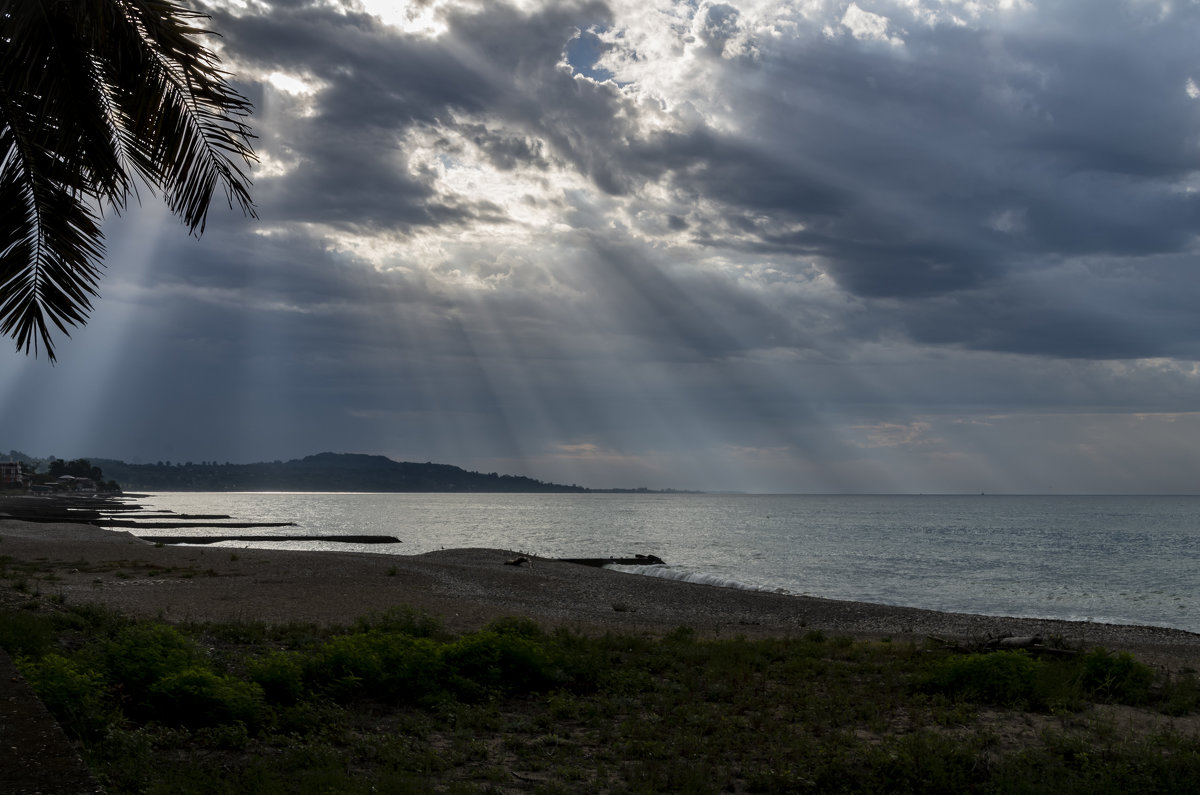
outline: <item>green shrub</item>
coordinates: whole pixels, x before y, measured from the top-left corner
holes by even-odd
[[[195,728],[240,723],[250,727],[258,726],[264,710],[263,690],[257,684],[244,682],[234,677],[219,675],[203,667],[192,667],[165,676],[150,688],[148,700],[153,718],[164,724]]]
[[[199,661],[199,655],[193,642],[168,625],[157,623],[141,623],[124,627],[102,647],[103,663],[111,682],[126,689],[135,695],[142,695],[156,682],[168,675],[191,667]]]
[[[442,689],[442,668],[437,643],[424,638],[373,631],[334,638],[307,656],[303,663],[305,683],[313,690],[323,690],[335,698],[350,698],[364,696],[399,702],[415,702],[438,696]]]
[[[1001,651],[988,654],[970,654],[943,660],[926,673],[919,685],[927,691],[943,694],[953,698],[1002,706],[1021,707],[1033,705],[1037,700],[1038,681],[1041,663],[1018,651]]]
[[[1154,677],[1152,669],[1133,658],[1130,654],[1123,652],[1115,654],[1103,649],[1097,648],[1083,656],[1080,662],[1079,684],[1089,696],[1103,700],[1132,705],[1144,704],[1148,701]]]
[[[99,672],[83,669],[73,661],[55,653],[50,653],[37,662],[27,657],[17,658],[16,664],[28,683],[68,733],[81,738],[98,736],[109,723],[114,713],[105,699],[104,678]]]
[[[286,705],[294,704],[303,698],[305,691],[303,668],[299,654],[273,651],[263,657],[250,661],[247,666],[250,679],[261,687],[267,700],[272,703]]]
[[[554,681],[554,665],[544,646],[532,639],[518,634],[502,634],[492,631],[483,631],[462,638],[444,649],[442,659],[456,690],[463,696],[470,698],[480,696],[487,690],[508,691],[524,691],[542,688]]]
[[[606,678],[611,676],[613,666],[607,646],[608,641],[589,638],[573,633],[565,629],[559,628],[550,636],[548,644],[554,651],[557,667],[562,679],[561,685],[568,687],[575,693],[594,692]]]

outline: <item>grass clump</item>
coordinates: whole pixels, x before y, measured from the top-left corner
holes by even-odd
[[[1045,695],[1041,688],[1044,665],[1023,652],[1013,651],[1001,651],[987,654],[969,654],[944,660],[931,667],[919,684],[927,692],[940,693],[959,700],[1013,708],[1036,709],[1045,706]]]
[[[1153,670],[1127,653],[1112,653],[1104,649],[1093,649],[1080,660],[1078,679],[1080,688],[1089,696],[1100,700],[1132,705],[1145,704],[1149,699],[1154,677]]]

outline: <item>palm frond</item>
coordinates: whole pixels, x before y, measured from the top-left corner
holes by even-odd
[[[227,202],[253,217],[254,211],[247,180],[234,158],[248,164],[254,160],[249,126],[242,120],[251,112],[250,102],[230,87],[214,54],[200,44],[198,36],[210,33],[190,23],[207,17],[158,0],[127,0],[125,22],[114,27],[121,51],[131,56],[109,75],[113,95],[121,114],[121,129],[129,131],[125,148],[145,179],[160,189],[171,210],[181,218],[192,233],[203,233],[210,203],[219,183],[225,186]]]
[[[199,42],[209,32],[195,24],[208,17],[164,0],[28,0],[5,4],[0,15],[0,333],[11,336],[26,353],[42,347],[53,362],[52,327],[69,336],[68,327],[84,324],[92,307],[104,250],[98,210],[107,205],[120,213],[135,190],[134,173],[160,194],[193,234],[202,234],[215,190],[224,185],[228,203],[254,216],[249,182],[239,166],[253,162],[252,133],[244,119],[252,110],[249,102],[230,87],[215,55]]]
[[[104,254],[98,219],[89,206],[44,173],[27,169],[20,157],[8,157],[0,171],[0,240],[5,241],[0,253],[0,332],[15,339],[18,348],[37,351],[40,345],[52,362],[55,357],[50,325],[69,337],[68,326],[82,325],[91,309],[91,298],[97,296],[98,263]],[[10,142],[12,136],[0,131],[0,146]]]

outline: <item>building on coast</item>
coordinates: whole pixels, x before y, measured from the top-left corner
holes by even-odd
[[[20,463],[13,461],[0,461],[0,489],[10,490],[13,489],[23,488],[27,485],[24,473]]]

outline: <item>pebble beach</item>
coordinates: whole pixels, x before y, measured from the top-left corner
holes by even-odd
[[[81,524],[53,524],[0,520],[0,554],[11,572],[30,571],[22,589],[0,579],[0,597],[8,606],[39,597],[61,603],[97,603],[134,616],[174,621],[252,621],[345,624],[370,613],[405,607],[435,616],[451,631],[472,631],[506,615],[528,617],[545,626],[584,632],[664,632],[685,625],[708,637],[795,635],[815,630],[854,637],[977,641],[1001,635],[1059,637],[1073,644],[1131,651],[1150,664],[1171,668],[1200,667],[1200,635],[1166,628],[973,615],[717,587],[635,575],[533,557],[520,565],[510,565],[518,553],[496,549],[449,549],[411,556],[354,552],[310,552],[227,547],[154,545],[127,533]]]

